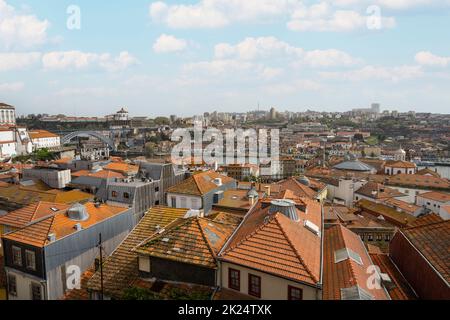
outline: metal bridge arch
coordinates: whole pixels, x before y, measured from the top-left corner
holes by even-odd
[[[77,137],[91,136],[97,138],[109,146],[115,152],[116,148],[113,140],[110,138],[97,132],[93,131],[78,131],[69,134],[65,136],[61,139],[61,144],[65,144],[69,142],[73,139]]]

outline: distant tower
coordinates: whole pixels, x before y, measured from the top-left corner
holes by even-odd
[[[277,112],[275,108],[271,108],[270,111],[270,119],[272,120],[276,120],[277,118]]]
[[[394,157],[395,161],[406,161],[406,154],[405,150],[403,150],[400,146],[400,149],[396,150],[394,153]]]
[[[379,103],[374,103],[371,105],[371,109],[373,113],[379,114],[381,112],[381,108]]]

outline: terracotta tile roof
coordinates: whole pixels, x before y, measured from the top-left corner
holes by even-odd
[[[419,221],[413,226],[400,230],[412,244],[429,262],[441,275],[450,284],[450,256],[449,252],[450,240],[450,220],[443,221],[431,216],[432,217],[425,216],[422,221],[420,217]],[[435,222],[427,223],[432,220]]]
[[[343,299],[342,293],[342,289],[348,289],[358,287],[366,292],[376,300],[388,300],[389,298],[384,289],[369,289],[367,284],[370,275],[366,272],[368,267],[373,265],[372,261],[365,248],[364,244],[358,235],[341,225],[335,225],[325,230],[324,235],[324,267],[323,290],[323,300],[339,300]],[[360,257],[361,264],[350,258],[345,259],[341,261],[336,262],[335,257],[336,251],[341,250],[346,248],[350,249]]]
[[[217,178],[222,179],[222,184],[227,184],[232,182],[236,180],[229,177],[225,176],[213,171],[207,171],[205,172],[197,173],[174,186],[170,187],[166,192],[173,193],[181,194],[196,195],[201,196],[217,188],[217,185],[212,181]]]
[[[385,167],[400,168],[415,168],[418,166],[414,163],[405,161],[387,161],[385,165]]]
[[[423,168],[425,169],[418,170],[417,173],[419,175],[429,175],[439,178],[441,178],[440,174],[428,168]]]
[[[42,219],[46,217],[52,216],[58,212],[67,210],[70,206],[65,204],[46,202],[41,201],[11,212],[1,217],[0,218],[0,225],[3,225],[16,228],[22,228],[34,221]]]
[[[82,274],[80,284],[80,289],[76,289],[68,290],[67,292],[62,299],[63,300],[90,300],[90,295],[88,290],[87,289],[87,284],[89,280],[94,274],[94,267],[91,267],[86,271]]]
[[[63,158],[56,160],[52,161],[52,163],[57,164],[65,164],[70,163],[73,159],[69,157],[63,157]]]
[[[408,225],[416,220],[416,218],[408,213],[400,212],[390,207],[380,203],[372,202],[364,199],[357,202],[356,206],[361,209],[361,211],[371,214],[377,217],[382,216],[387,221],[399,227],[403,227]]]
[[[399,186],[424,188],[435,189],[441,190],[450,191],[450,182],[449,180],[432,176],[427,176],[415,174],[398,174],[393,176],[379,175],[373,175],[369,176],[369,180],[384,183],[390,185]]]
[[[198,265],[209,268],[217,269],[216,257],[229,237],[235,229],[233,226],[203,218],[194,217],[187,219],[179,219],[168,227],[163,233],[156,235],[140,246],[136,250],[137,253],[179,262]]]
[[[407,196],[406,195],[400,192],[395,189],[390,188],[382,184],[374,182],[367,182],[367,183],[358,189],[355,193],[358,194],[374,199],[386,199],[398,197]]]
[[[48,238],[50,234],[54,234],[57,240],[76,232],[75,227],[76,222],[68,218],[66,214],[66,210],[57,213],[52,216],[30,224],[20,229],[7,234],[3,236],[6,239],[38,247],[43,247],[50,243]],[[127,208],[103,204],[99,207],[96,207],[94,203],[86,203],[85,206],[89,216],[87,220],[79,222],[84,230],[95,224],[105,220],[111,217],[122,213],[129,209]]]
[[[321,237],[306,229],[303,224],[305,219],[321,221],[321,212],[320,204],[318,210],[311,205],[308,209],[308,214],[298,212],[301,220],[297,223],[281,213],[269,214],[269,207],[262,208],[260,200],[257,207],[249,213],[231,240],[219,259],[245,266],[278,276],[316,286],[320,279]],[[322,224],[315,224],[320,228]]]
[[[407,281],[393,262],[388,255],[384,254],[374,254],[370,253],[370,256],[374,264],[380,267],[380,272],[387,274],[391,280],[392,284],[387,286],[387,289],[392,300],[416,300],[417,296]]]
[[[121,173],[128,174],[134,174],[138,172],[139,168],[139,166],[133,165],[127,163],[121,162],[112,162],[110,163],[104,167],[105,170],[109,170]]]
[[[449,202],[450,200],[450,194],[448,193],[438,192],[432,191],[434,192],[429,192],[423,193],[417,196],[423,198],[428,199],[439,202]]]
[[[247,196],[248,190],[232,189],[224,191],[222,199],[216,204],[214,204],[214,208],[232,208],[247,211],[251,208],[252,205],[249,198]],[[259,192],[259,197],[263,196],[263,192]],[[258,199],[255,199],[255,203],[256,201]]]
[[[58,138],[59,136],[48,131],[44,130],[31,130],[33,131],[29,131],[29,135],[32,140],[36,139],[47,138]]]
[[[287,189],[291,190],[296,196],[301,197],[307,197],[312,199],[316,197],[317,196],[317,192],[312,189],[311,188],[300,183],[296,178],[292,177],[290,178],[279,182],[276,184],[280,185],[280,191],[283,191]]]
[[[116,298],[121,298],[123,291],[131,286],[132,282],[138,278],[138,264],[137,253],[131,250],[153,235],[158,231],[157,226],[164,228],[175,221],[177,219],[182,217],[187,213],[188,209],[178,209],[160,206],[157,206],[150,209],[144,216],[138,224],[105,262],[103,267],[104,277],[104,288],[105,294],[112,296]],[[88,283],[88,288],[96,291],[100,291],[100,275],[97,271]]]
[[[109,170],[92,171],[86,170],[82,170],[71,173],[72,177],[81,177],[83,176],[92,177],[104,179],[121,178],[122,179],[126,177],[122,174],[122,173]]]
[[[78,190],[71,190],[65,192],[57,193],[54,199],[54,202],[59,203],[71,204],[78,203],[83,203],[94,199],[96,197],[92,194],[88,193]]]
[[[385,199],[384,202],[385,203],[389,206],[395,209],[398,209],[405,212],[409,214],[413,214],[419,210],[421,209],[421,207],[404,201],[393,198],[389,198],[391,199]]]
[[[215,221],[228,224],[236,227],[242,222],[243,218],[243,216],[230,213],[212,210],[208,216],[208,218],[210,218],[214,220]]]

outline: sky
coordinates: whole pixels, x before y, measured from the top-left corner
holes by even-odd
[[[14,105],[19,115],[34,113],[98,116],[110,114],[124,107],[134,116],[188,116],[212,111],[237,112],[260,109],[299,112],[307,110],[340,111],[369,106],[376,101],[384,109],[406,111],[450,113],[450,0],[326,0],[318,1],[296,0],[173,0],[169,1],[117,0],[108,2],[97,0],[0,0],[0,101]]]

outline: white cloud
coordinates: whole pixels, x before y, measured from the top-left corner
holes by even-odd
[[[428,51],[420,51],[422,52],[418,52],[415,56],[415,60],[418,64],[426,66],[432,66],[445,67],[450,65],[450,57],[444,57],[435,55],[432,53]]]
[[[215,76],[220,75],[225,75],[229,74],[231,75],[235,72],[246,71],[251,69],[254,65],[249,62],[226,59],[221,60],[204,61],[186,64],[183,68],[183,72],[193,72],[195,73],[200,72]]]
[[[403,10],[422,6],[442,6],[449,5],[450,1],[446,0],[378,0],[377,3],[382,6],[386,8],[399,10]]]
[[[14,82],[12,83],[0,83],[0,92],[3,93],[19,92],[20,91],[24,88],[24,83],[22,82]]]
[[[313,67],[321,67],[344,66],[354,65],[360,63],[360,59],[355,58],[345,52],[336,49],[320,50],[306,51],[302,48],[293,46],[274,37],[263,37],[255,38],[249,37],[234,45],[227,43],[221,43],[215,46],[215,59],[236,59],[249,61],[259,59],[281,59],[285,61],[291,61],[295,66],[307,65]]]
[[[305,8],[300,9],[293,13],[292,18],[287,24],[287,26],[290,30],[297,31],[309,31],[332,32],[346,32],[368,27],[369,15],[364,15],[356,11],[350,10],[332,10],[328,5],[324,4],[323,6]],[[387,17],[379,16],[379,27],[382,29],[393,28],[396,24],[394,17]]]
[[[39,20],[36,16],[28,14],[21,14],[17,12],[15,8],[7,4],[5,0],[0,0],[0,43],[7,49],[19,47],[22,48],[28,48],[45,43],[47,40],[47,30],[50,24],[47,20]]]
[[[162,34],[156,41],[153,46],[153,50],[157,53],[166,53],[177,52],[185,50],[187,47],[187,43],[186,41],[182,39],[178,39],[175,37],[171,35]]]
[[[79,51],[64,51],[62,52],[51,52],[44,54],[42,61],[44,69],[51,70],[73,70],[86,69],[92,67],[98,67],[110,72],[115,72],[123,70],[133,65],[138,63],[137,59],[135,58],[129,53],[125,51],[120,53],[119,56],[115,57],[108,53],[101,54],[91,53],[87,53]]]
[[[411,79],[419,77],[424,74],[420,66],[407,66],[391,67],[387,67],[373,66],[369,65],[362,68],[355,70],[344,72],[320,72],[319,74],[323,79],[340,80],[358,81],[377,80],[386,80],[396,82],[403,80]]]
[[[8,71],[22,69],[26,68],[40,61],[41,54],[37,52],[31,52],[29,53],[0,53],[0,72],[4,71]]]

